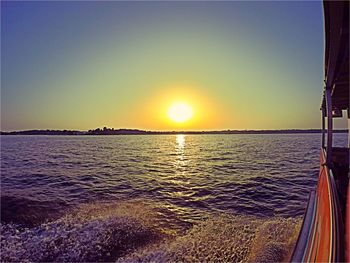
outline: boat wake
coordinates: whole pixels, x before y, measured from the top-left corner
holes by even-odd
[[[213,215],[190,226],[174,216],[170,217],[162,212],[162,207],[139,200],[125,202],[85,204],[74,210],[69,211],[61,218],[29,227],[13,223],[1,223],[1,261],[10,261],[23,262],[27,261],[94,262],[98,261],[139,262],[172,262],[176,261],[191,262],[217,261],[244,262],[273,262],[287,260],[296,240],[302,219],[267,218],[258,218],[249,216],[222,214]]]

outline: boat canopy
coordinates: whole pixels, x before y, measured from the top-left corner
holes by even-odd
[[[349,1],[324,1],[325,35],[325,89],[331,90],[332,110],[335,111],[347,110],[348,118],[350,117],[349,106]],[[324,96],[321,109],[326,107],[326,96]]]

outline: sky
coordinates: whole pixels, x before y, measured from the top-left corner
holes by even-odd
[[[75,1],[53,2],[7,2],[1,1],[1,130],[50,129],[63,129],[86,130],[104,126],[118,128],[134,128],[152,130],[196,130],[320,128],[320,106],[323,83],[323,61],[324,43],[322,2],[316,2],[144,2],[119,2]],[[191,120],[179,123],[170,119],[167,112],[173,103],[186,103],[193,112]]]

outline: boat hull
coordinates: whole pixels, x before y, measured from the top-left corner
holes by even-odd
[[[342,235],[343,227],[339,206],[339,201],[337,197],[337,192],[332,171],[326,164],[326,155],[324,150],[322,148],[320,159],[320,167],[319,178],[316,192],[314,196],[311,193],[308,207],[300,233],[292,258],[291,262],[334,262],[343,261],[343,240],[341,239]]]

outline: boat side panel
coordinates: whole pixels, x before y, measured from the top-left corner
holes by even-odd
[[[309,197],[309,199],[305,213],[305,214],[300,232],[291,258],[291,262],[300,262],[304,261],[305,256],[307,247],[308,241],[310,238],[312,231],[312,227],[314,224],[313,219],[314,221],[316,209],[316,204],[315,200],[316,196],[315,191],[311,191]]]
[[[333,226],[332,205],[330,184],[328,176],[328,168],[324,165],[325,161],[325,157],[322,150],[320,162],[321,164],[319,177],[319,181],[317,189],[317,208],[312,235],[310,238],[309,243],[308,249],[306,254],[304,260],[310,262],[328,262],[332,261],[333,231]]]

